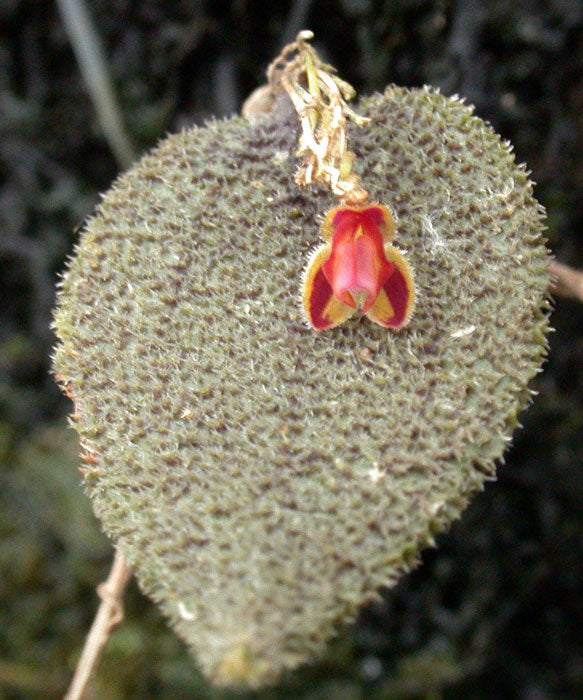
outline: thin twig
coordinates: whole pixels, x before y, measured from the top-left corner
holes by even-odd
[[[551,292],[558,296],[575,298],[583,302],[583,271],[577,270],[563,264],[554,261],[549,264],[549,271],[552,277],[551,286]]]
[[[123,619],[123,595],[132,572],[122,555],[117,550],[108,579],[96,589],[102,600],[90,631],[87,637],[72,681],[64,700],[83,700],[88,684],[98,664],[105,646],[112,632]]]
[[[122,115],[119,107],[98,36],[83,0],[57,0],[58,5],[84,80],[95,108],[106,139],[119,165],[124,169],[130,166],[135,159],[134,149],[124,128]]]

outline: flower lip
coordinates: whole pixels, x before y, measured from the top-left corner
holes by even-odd
[[[331,241],[332,250],[329,259],[323,264],[322,269],[335,295],[339,300],[362,313],[366,313],[374,303],[381,289],[392,273],[393,266],[387,259],[385,254],[382,235],[375,223],[370,218],[355,210],[348,210],[349,216],[335,217],[338,224]]]

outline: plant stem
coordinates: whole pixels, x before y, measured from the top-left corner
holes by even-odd
[[[583,302],[583,271],[577,270],[563,264],[554,261],[549,264],[549,270],[552,276],[551,287],[551,291],[554,295],[575,298]]]
[[[135,159],[133,147],[123,125],[123,119],[97,33],[92,23],[87,7],[82,0],[56,0],[60,11],[86,86],[95,108],[106,139],[120,167],[125,168],[129,167]]]
[[[85,693],[90,680],[95,671],[110,635],[123,619],[123,595],[132,572],[122,555],[117,550],[108,579],[98,587],[97,591],[102,600],[85,643],[70,686],[64,700],[81,700],[85,697]]]

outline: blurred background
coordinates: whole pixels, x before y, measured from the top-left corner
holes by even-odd
[[[538,391],[498,475],[434,549],[425,552],[422,565],[379,602],[363,610],[356,624],[341,631],[324,659],[287,677],[275,690],[237,695],[210,687],[155,608],[132,583],[126,597],[126,620],[111,638],[94,686],[94,698],[218,698],[408,699],[491,699],[557,700],[583,698],[583,304],[557,299],[548,362],[532,387]],[[72,29],[64,24],[61,4],[31,0],[1,0],[0,5],[0,621],[0,700],[62,696],[97,606],[95,586],[107,576],[113,556],[79,484],[76,437],[67,427],[68,401],[60,395],[49,373],[53,337],[50,327],[56,281],[76,241],[78,229],[131,154],[130,149],[114,154],[71,46]],[[302,27],[314,30],[316,49],[362,94],[382,89],[388,83],[437,86],[446,94],[462,94],[499,133],[513,142],[518,161],[531,167],[538,198],[547,209],[549,246],[559,261],[583,269],[583,3],[579,0],[425,1],[421,0],[219,1],[93,0],[88,8],[105,57],[131,147],[137,157],[170,132],[237,112],[247,94],[263,82],[266,65]]]

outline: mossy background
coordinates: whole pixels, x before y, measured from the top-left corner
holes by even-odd
[[[127,597],[126,620],[112,638],[98,675],[95,698],[374,698],[521,698],[537,700],[583,697],[583,382],[583,305],[560,298],[554,315],[549,360],[533,388],[540,391],[499,471],[499,479],[478,496],[464,516],[423,558],[423,565],[379,602],[363,611],[355,626],[343,631],[323,661],[291,675],[276,689],[241,696],[211,688],[198,674],[186,652],[152,604],[131,587]],[[61,697],[96,607],[94,588],[107,574],[112,556],[78,483],[75,435],[65,428],[69,407],[48,375],[53,338],[49,329],[56,277],[75,240],[74,231],[118,172],[80,77],[63,25],[53,4],[11,0],[0,5],[0,277],[3,296],[0,329],[0,699]],[[502,136],[513,141],[519,162],[527,161],[549,216],[549,245],[559,260],[583,268],[583,3],[576,0],[514,3],[338,0],[259,3],[236,2],[174,3],[100,0],[90,6],[108,56],[129,132],[141,152],[169,132],[239,110],[242,99],[261,82],[268,62],[302,26],[315,30],[317,49],[364,95],[392,82],[415,87],[427,83],[465,96]]]

